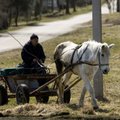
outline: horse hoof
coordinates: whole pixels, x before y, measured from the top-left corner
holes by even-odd
[[[100,108],[98,106],[94,106],[93,108],[94,110],[98,110]]]

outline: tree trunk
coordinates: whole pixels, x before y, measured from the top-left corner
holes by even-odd
[[[19,13],[19,9],[20,8],[16,7],[16,12],[15,21],[15,25],[17,28],[18,24],[18,19]]]
[[[117,0],[117,12],[120,12],[120,0]]]
[[[59,10],[59,0],[57,0],[57,7]]]
[[[42,15],[43,5],[43,0],[40,0],[40,21],[42,19]]]
[[[70,12],[69,8],[70,6],[69,7],[70,4],[70,0],[66,0],[66,14],[70,14]]]
[[[57,0],[58,11],[61,12],[60,2],[61,1]]]
[[[9,18],[9,27],[11,25],[12,17],[12,8],[10,6],[9,10],[9,14],[8,12]]]
[[[51,7],[53,13],[54,11],[54,0],[52,0],[52,6]]]
[[[73,12],[76,12],[76,0],[72,0]]]
[[[28,9],[25,14],[26,18],[25,16],[26,20],[26,23],[27,25],[29,20]]]

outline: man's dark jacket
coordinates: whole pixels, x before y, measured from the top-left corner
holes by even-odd
[[[21,55],[21,56],[23,60],[23,64],[27,67],[31,67],[31,66],[33,62],[33,59],[36,57],[31,56],[34,55],[35,56],[44,63],[45,59],[46,58],[42,47],[39,43],[35,46],[34,47],[30,41],[26,44],[25,45],[22,50]],[[31,53],[32,55],[30,55]]]

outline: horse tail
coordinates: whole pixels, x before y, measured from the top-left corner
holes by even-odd
[[[58,74],[62,73],[63,67],[63,65],[60,59],[56,59],[55,61],[57,73]]]
[[[59,57],[60,57],[57,49],[56,49],[54,53],[54,59],[56,67],[57,73],[58,74],[60,74],[62,72],[63,68],[63,64]]]

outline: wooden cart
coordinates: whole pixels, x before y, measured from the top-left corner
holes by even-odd
[[[44,74],[30,73],[32,74],[26,73],[25,74],[25,69],[21,68],[11,68],[9,69],[1,69],[0,72],[0,105],[3,105],[8,103],[8,98],[12,98],[16,97],[16,100],[17,104],[22,104],[29,103],[30,96],[35,96],[37,101],[38,102],[43,103],[47,103],[49,99],[49,96],[57,96],[57,91],[55,82],[59,77],[63,76],[66,72],[64,72],[58,76],[56,74],[52,74],[48,73]],[[68,87],[67,85],[64,94],[64,102],[69,104],[71,96],[71,92],[70,90],[73,86],[79,82],[79,80],[74,80],[76,81],[72,81]],[[50,85],[51,84],[53,85]]]

